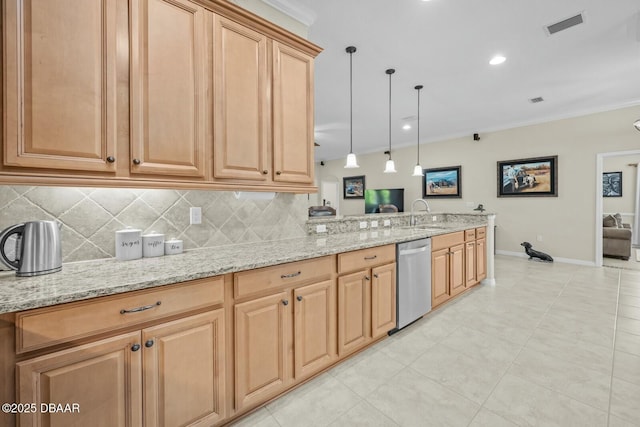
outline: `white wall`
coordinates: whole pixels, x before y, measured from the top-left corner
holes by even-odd
[[[498,213],[496,243],[498,250],[521,252],[521,241],[531,241],[536,248],[549,253],[553,256],[590,262],[594,261],[595,243],[596,154],[605,152],[640,149],[640,133],[631,125],[640,115],[640,105],[606,112],[483,134],[478,142],[473,141],[471,136],[421,145],[421,165],[429,168],[462,165],[461,180],[462,199],[428,200],[433,211],[471,211],[467,204],[483,203],[487,211]],[[344,159],[325,161],[325,166],[316,165],[319,182],[326,176],[345,176],[366,175],[366,188],[405,188],[405,209],[409,209],[412,200],[422,196],[421,179],[410,176],[417,159],[415,146],[393,150],[393,156],[398,174],[382,174],[386,157],[382,152],[358,156],[360,169],[343,169]],[[497,198],[497,161],[552,155],[558,155],[558,197],[531,197]],[[343,200],[341,206],[343,215],[364,213],[364,200]],[[538,235],[542,236],[542,242],[535,241]]]
[[[293,33],[304,38],[308,38],[308,27],[298,21],[270,6],[260,0],[230,0],[230,2],[235,4],[283,28],[284,28]]]
[[[637,190],[636,185],[637,166],[628,166],[631,164],[638,164],[640,161],[640,155],[629,155],[625,156],[607,157],[603,159],[603,172],[615,172],[622,171],[622,197],[603,197],[603,212],[608,213],[620,213],[624,215],[623,220],[627,223],[632,223],[632,217],[628,214],[633,214],[635,210],[635,199]],[[640,149],[640,143],[637,148]]]

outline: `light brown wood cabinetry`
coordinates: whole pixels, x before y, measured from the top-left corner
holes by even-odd
[[[68,2],[41,0],[7,0],[3,5],[4,46],[3,51],[4,96],[3,113],[3,165],[10,167],[57,170],[61,169],[115,173],[113,159],[117,159],[116,142],[118,125],[116,107],[116,73],[118,25],[117,2],[108,0],[84,0],[80,2]]]
[[[486,238],[485,236],[486,232],[486,228],[482,227],[477,229],[476,252],[475,256],[476,262],[476,282],[479,282],[486,278]]]
[[[313,184],[313,59],[322,49],[224,0],[90,0],[69,3],[38,0],[7,0],[1,19],[5,36],[2,62],[4,81],[2,91],[4,100],[3,143],[0,182],[8,184],[37,184],[258,190],[306,193],[317,191]]]
[[[396,279],[395,244],[338,254],[338,273],[342,275],[338,279],[338,354],[342,357],[360,348],[394,328],[396,323]]]
[[[131,172],[135,174],[149,174],[175,176],[204,177],[207,139],[207,129],[206,124],[208,95],[207,84],[211,72],[207,52],[206,9],[187,0],[132,0],[130,4],[131,22],[131,78],[130,83],[131,127]]]
[[[458,232],[432,237],[432,308],[465,290],[465,270],[464,257],[465,251],[464,236],[464,232]]]
[[[273,172],[269,165],[268,157],[270,138],[270,119],[267,36],[232,21],[216,15],[214,22],[214,71],[214,91],[215,95],[214,116],[214,178],[232,178],[259,181],[269,180]]]
[[[205,309],[199,300],[204,294],[187,295],[190,290],[197,290],[186,283],[168,287],[180,291],[187,296],[181,301],[174,296],[165,294],[154,295],[154,291],[138,291],[130,295],[98,298],[95,302],[93,316],[105,322],[97,329],[92,329],[98,338],[126,327],[124,332],[112,337],[93,339],[82,328],[82,333],[72,330],[46,342],[64,349],[33,357],[28,356],[16,364],[18,402],[35,403],[39,409],[41,403],[79,403],[81,412],[50,414],[39,412],[19,415],[20,426],[57,426],[76,425],[109,426],[141,426],[210,425],[225,418],[225,384],[224,309]],[[71,303],[70,311],[64,306],[40,309],[17,314],[18,336],[24,335],[19,322],[20,317],[24,317],[31,334],[38,330],[45,333],[44,322],[55,318],[52,314],[57,309],[62,310],[58,319],[67,321],[59,325],[65,330],[72,322],[81,323],[83,310],[91,307],[92,299],[81,303]],[[162,318],[147,315],[158,307],[155,303],[137,307],[122,306],[123,309],[134,308],[132,312],[118,313],[127,322],[121,323],[111,317],[112,308],[142,296],[151,301],[161,301],[174,315]],[[197,281],[201,285],[206,282],[213,289],[222,285],[222,277]],[[190,297],[192,302],[191,310],[183,302]],[[214,297],[215,304],[220,305],[224,302]],[[74,344],[79,338],[86,343],[79,345]],[[133,320],[127,318],[130,314],[138,317]],[[181,318],[174,314],[185,311]]]
[[[475,285],[477,283],[476,276],[477,263],[476,250],[476,241],[465,242],[465,286],[468,287]]]
[[[253,296],[250,300],[236,303],[234,307],[235,329],[235,410],[243,410],[273,397],[293,384],[315,373],[333,363],[336,358],[336,302],[335,255],[236,273],[234,279],[234,295],[240,299]],[[260,296],[266,291],[272,292],[265,296]]]

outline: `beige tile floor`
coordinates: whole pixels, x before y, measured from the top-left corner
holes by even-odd
[[[640,270],[640,249],[632,248],[631,251],[631,256],[629,260],[625,260],[614,258],[603,257],[603,266],[626,269]]]
[[[286,427],[313,426],[562,426],[640,426],[640,271],[586,267],[556,263],[551,264],[499,256],[496,260],[497,285],[479,286],[398,333],[386,339],[238,422],[238,426]]]

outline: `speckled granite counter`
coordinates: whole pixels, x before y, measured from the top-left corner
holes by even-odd
[[[486,225],[486,218],[479,218],[476,223],[447,223],[445,228],[437,230],[427,230],[400,228],[381,228],[376,231],[327,235],[315,235],[302,238],[228,246],[187,251],[183,254],[121,262],[114,259],[64,264],[61,273],[19,279],[13,272],[1,273],[0,278],[0,314],[148,288],[295,261],[371,247],[413,240]]]

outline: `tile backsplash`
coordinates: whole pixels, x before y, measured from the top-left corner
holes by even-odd
[[[63,262],[68,262],[115,257],[115,231],[128,226],[142,229],[144,233],[154,231],[164,233],[167,239],[173,237],[183,239],[185,249],[191,249],[257,241],[275,240],[306,236],[305,224],[307,219],[308,198],[306,194],[299,195],[278,192],[272,200],[238,200],[232,192],[196,190],[123,189],[56,187],[0,186],[0,231],[15,223],[33,220],[57,220],[62,222],[62,242]],[[192,207],[202,207],[202,225],[189,225],[189,208]]]

